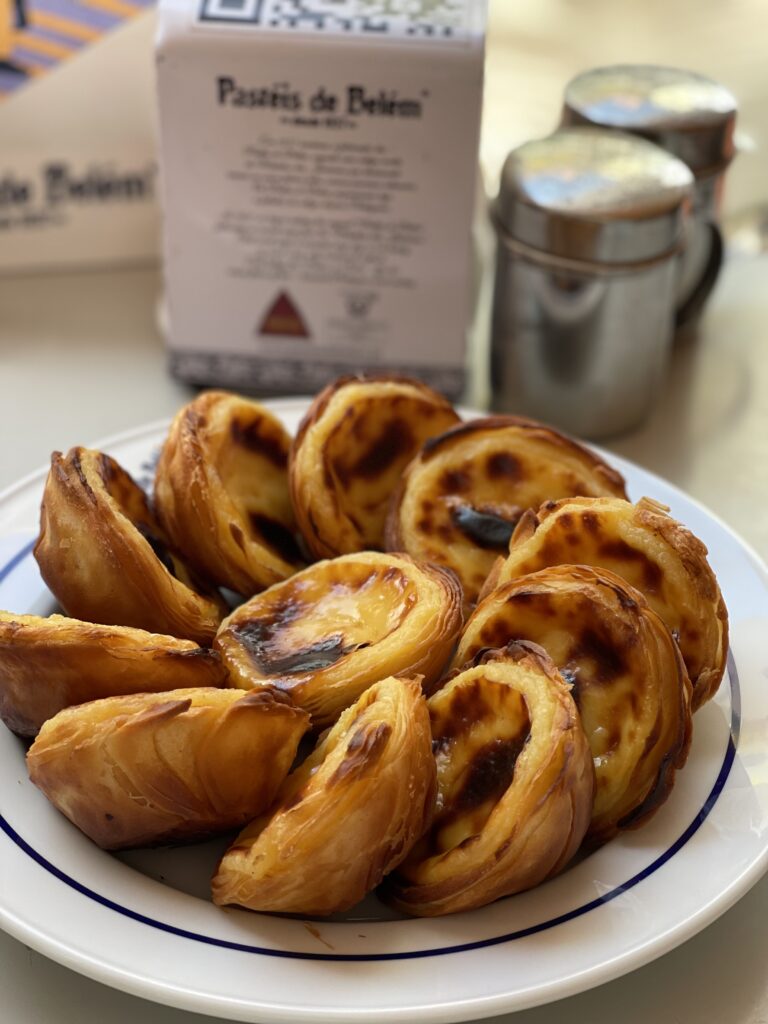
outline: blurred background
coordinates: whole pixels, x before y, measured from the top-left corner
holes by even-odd
[[[611,448],[652,468],[712,504],[735,525],[746,524],[768,548],[768,527],[753,526],[748,510],[761,496],[756,461],[768,463],[768,359],[764,357],[768,256],[761,256],[768,232],[768,5],[762,0],[490,0],[484,107],[480,153],[482,180],[489,195],[495,194],[501,163],[511,147],[551,131],[559,120],[564,84],[579,71],[606,63],[645,62],[668,64],[704,73],[729,88],[738,100],[737,156],[727,171],[723,211],[727,250],[726,262],[696,339],[676,349],[657,407],[642,428],[611,442]],[[193,392],[168,375],[157,313],[162,286],[158,242],[160,215],[152,188],[113,231],[88,228],[86,254],[74,238],[30,255],[0,232],[0,376],[5,387],[8,423],[23,417],[30,402],[41,411],[36,430],[0,455],[0,487],[47,460],[52,449],[90,440],[170,413]],[[26,0],[25,25],[19,24],[22,0],[0,0],[6,28],[0,39],[10,69],[0,70],[1,186],[3,166],[32,167],[42,153],[110,152],[151,183],[155,150],[154,9],[146,0]],[[489,260],[485,260],[485,301],[475,327],[474,344],[481,356],[487,333]],[[115,402],[111,388],[94,385],[93,374],[102,381],[119,380],[130,401]],[[738,486],[721,492],[718,466],[728,467]],[[10,208],[0,187],[0,219]],[[483,401],[482,388],[469,397]]]
[[[480,156],[485,186],[491,195],[497,188],[499,169],[508,150],[528,139],[548,134],[558,122],[564,86],[573,75],[591,67],[625,62],[666,64],[700,72],[721,82],[735,94],[739,103],[738,156],[728,173],[724,210],[730,235],[749,248],[761,245],[755,231],[768,198],[768,5],[762,0],[501,0],[489,0],[484,111]],[[132,161],[134,170],[142,172],[155,151],[155,98],[153,43],[155,16],[152,0],[0,0],[0,124],[4,162],[21,168],[45,151],[62,155],[86,151]],[[157,254],[157,208],[124,224],[124,236],[113,250],[134,261]],[[24,253],[0,252],[0,269],[14,270],[24,265]],[[56,262],[78,264],[78,252],[54,252]]]
[[[665,64],[699,72],[722,83],[734,93],[740,106],[737,124],[738,156],[728,171],[723,210],[732,234],[741,220],[768,204],[768,5],[764,0],[622,0],[529,0],[525,2],[490,0],[487,50],[485,108],[482,132],[481,157],[487,187],[492,193],[497,185],[500,167],[508,150],[527,139],[547,134],[557,125],[565,82],[582,70],[606,64],[631,63]]]

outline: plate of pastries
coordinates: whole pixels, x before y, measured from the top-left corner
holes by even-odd
[[[755,743],[755,728],[766,717],[764,634],[768,621],[766,574],[755,555],[719,521],[668,483],[532,419],[461,411],[417,379],[381,375],[341,377],[312,399],[257,401],[224,391],[203,391],[173,418],[97,445],[53,453],[50,466],[0,496],[3,527],[0,572],[0,759],[6,779],[0,809],[0,863],[13,884],[0,893],[0,924],[23,941],[87,975],[151,999],[239,1020],[463,1020],[533,1006],[598,984],[659,956],[715,919],[755,882],[766,868],[766,749]]]

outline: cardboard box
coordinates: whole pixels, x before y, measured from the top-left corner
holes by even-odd
[[[203,0],[201,8],[180,0],[160,0],[157,48],[167,316],[172,370],[185,380],[264,392],[312,392],[340,373],[364,370],[401,371],[420,376],[449,395],[458,396],[464,387],[466,338],[473,298],[472,230],[482,89],[485,7],[479,0],[423,0],[393,5],[385,0]]]
[[[159,234],[152,52],[154,11],[144,9],[146,0],[26,0],[15,3],[0,1],[0,272],[110,265],[158,260]]]

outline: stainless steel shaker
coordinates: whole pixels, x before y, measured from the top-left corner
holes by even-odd
[[[502,170],[499,192],[492,209],[498,239],[491,336],[491,390],[494,409],[531,415],[586,438],[600,438],[626,430],[640,422],[649,411],[671,348],[675,301],[675,264],[694,181],[686,165],[654,145],[630,135],[590,128],[562,129],[545,139],[526,143],[510,153]]]
[[[728,90],[705,76],[681,69],[647,65],[617,65],[590,70],[575,77],[566,87],[561,125],[589,125],[616,129],[639,135],[657,144],[686,163],[694,175],[695,183],[692,211],[679,264],[676,306],[676,324],[681,328],[695,323],[716,281],[722,260],[723,245],[718,223],[720,201],[725,172],[735,153],[734,134],[737,105],[734,97]]]

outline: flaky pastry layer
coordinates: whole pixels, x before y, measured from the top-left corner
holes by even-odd
[[[373,685],[343,715],[305,762],[285,781],[274,809],[247,827],[223,857],[213,881],[213,899],[216,904],[236,904],[253,910],[322,915],[344,910],[356,904],[400,862],[423,831],[432,812],[435,790],[435,764],[432,755],[428,713],[418,680],[388,678]]]
[[[305,563],[296,540],[297,529],[289,495],[287,470],[290,436],[275,415],[259,403],[221,391],[207,391],[179,411],[173,422],[158,461],[155,482],[155,507],[164,528],[191,565],[207,579],[248,596],[290,576]]]
[[[639,591],[608,570],[571,565],[553,567],[513,580],[490,593],[478,606],[466,626],[453,661],[454,668],[468,663],[481,649],[503,647],[511,640],[529,640],[545,648],[572,690],[593,755],[596,777],[595,805],[587,839],[594,845],[606,841],[622,829],[639,825],[658,809],[671,791],[676,771],[687,759],[691,733],[690,684],[680,652],[670,632]]]
[[[245,603],[224,620],[214,642],[230,674],[231,684],[247,689],[267,682],[287,691],[298,705],[310,711],[315,728],[329,725],[373,683],[386,675],[422,675],[426,687],[436,680],[450,657],[462,623],[460,586],[451,572],[398,555],[365,551],[317,563]]]
[[[407,463],[417,454],[423,442],[459,422],[459,416],[447,400],[418,380],[402,377],[381,375],[365,377],[342,377],[320,392],[312,403],[301,424],[291,451],[290,477],[294,508],[307,544],[317,558],[330,558],[341,554],[384,547],[384,525],[390,498]]]
[[[223,686],[226,674],[219,655],[192,642],[128,627],[100,625],[52,614],[49,618],[0,612],[0,715],[10,729],[22,736],[35,736],[44,722],[66,707],[105,697],[135,693],[158,692],[181,688]]]
[[[479,663],[460,672],[428,700],[436,761],[438,786],[437,808],[431,827],[387,883],[388,896],[399,909],[420,916],[435,916],[480,907],[498,898],[529,889],[561,870],[578,850],[591,819],[594,779],[590,749],[569,689],[544,651],[532,644],[516,643],[503,650],[480,656]]]
[[[265,690],[245,695],[231,689],[197,689],[106,698],[63,710],[43,726],[27,757],[30,777],[54,805],[99,846],[111,849],[193,840],[241,826],[268,807],[291,766],[300,739],[308,725],[308,716],[281,693]]]
[[[508,558],[497,563],[486,584],[487,589],[548,566],[573,563],[602,567],[615,572],[644,594],[651,608],[662,618],[677,640],[693,687],[692,706],[694,711],[714,695],[724,675],[728,647],[728,618],[724,602],[703,543],[669,514],[669,509],[646,497],[635,505],[618,498],[573,498],[544,504],[536,513],[529,511],[519,523],[512,538]]]
[[[625,495],[623,478],[599,457],[553,429],[520,417],[494,416],[469,421],[426,443],[418,456],[409,464],[393,500],[386,526],[386,549],[407,552],[416,558],[449,567],[459,576],[469,605],[475,601],[497,556],[506,552],[513,528],[525,509],[539,507],[544,500],[574,495]]]
[[[69,616],[86,621],[128,626],[187,639],[203,644],[210,642],[227,608],[219,596],[198,580],[175,551],[157,521],[142,490],[116,461],[98,451],[74,447],[65,456],[54,452],[41,506],[40,533],[33,552],[44,580]]]

